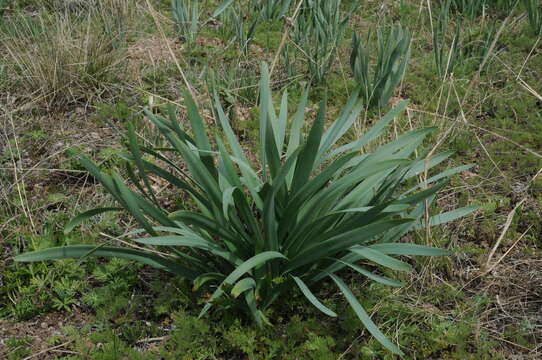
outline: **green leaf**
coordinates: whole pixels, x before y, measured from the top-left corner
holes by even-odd
[[[465,216],[479,209],[479,206],[468,206],[460,208],[454,210],[438,214],[430,217],[429,220],[429,226],[435,226],[439,225],[456,220],[457,219]],[[416,225],[416,229],[420,229],[425,227],[425,224],[419,223],[421,224]]]
[[[372,249],[376,250],[382,254],[391,255],[420,256],[441,256],[450,255],[450,252],[446,250],[421,245],[405,243],[379,243],[368,246]]]
[[[119,199],[122,201],[124,206],[139,223],[142,227],[146,229],[151,235],[155,235],[154,231],[142,212],[139,204],[134,192],[127,187],[119,177],[114,173],[112,177],[113,182],[118,194]]]
[[[243,293],[248,290],[252,289],[256,287],[256,283],[253,278],[248,277],[250,278],[244,278],[238,281],[232,289],[231,291],[231,295],[235,298],[236,298]]]
[[[422,182],[415,186],[405,193],[402,195],[407,195],[407,194],[420,188],[426,187],[427,185],[442,179],[451,177],[451,176],[469,169],[473,167],[473,165],[465,165],[446,170],[436,175],[431,177],[424,182]]]
[[[361,267],[346,261],[338,259],[336,261],[345,265],[351,268],[361,274],[372,280],[385,285],[395,287],[399,287],[404,286],[404,283],[390,279],[386,277],[378,275],[366,270]]]
[[[157,246],[174,246],[194,248],[206,250],[225,259],[234,264],[241,262],[235,255],[215,244],[200,237],[192,235],[179,236],[177,235],[165,235],[156,237],[140,238],[134,239],[134,241],[143,244]]]
[[[96,208],[82,213],[78,215],[67,223],[64,229],[64,233],[67,234],[73,230],[77,226],[81,224],[90,218],[97,215],[108,212],[116,211],[120,211],[124,210],[123,208],[113,207],[105,207],[103,208]]]
[[[388,124],[405,109],[408,104],[408,101],[403,101],[390,110],[385,116],[381,119],[366,133],[359,139],[355,141],[342,146],[330,152],[327,158],[332,158],[338,154],[353,150],[353,149],[357,150],[362,148],[362,147],[382,134]]]
[[[199,150],[203,151],[204,155],[201,156],[203,162],[207,168],[210,174],[214,175],[216,172],[212,156],[208,153],[212,150],[209,140],[205,132],[204,123],[200,115],[196,104],[189,91],[183,91],[183,95],[187,109],[188,117],[190,123],[194,134],[195,143]]]
[[[284,146],[284,141],[286,133],[287,122],[288,110],[288,94],[285,90],[282,97],[279,115],[277,120],[278,120],[275,132],[276,139],[276,143],[279,154],[282,154],[282,150]]]
[[[168,271],[186,278],[192,280],[198,275],[192,270],[185,267],[171,259],[168,259],[158,255],[138,250],[119,247],[103,246],[81,245],[71,245],[73,246],[58,247],[26,253],[15,257],[14,260],[20,262],[32,262],[56,259],[73,258],[80,258],[90,256],[96,257],[117,258],[122,258],[139,262],[161,269]]]
[[[412,267],[408,264],[383,253],[371,247],[356,246],[351,248],[350,251],[366,259],[374,262],[378,264],[389,268],[394,270],[403,271],[411,271]]]
[[[141,151],[137,139],[134,127],[132,123],[129,123],[128,128],[128,145],[134,159],[136,165],[139,171],[139,177],[142,178],[146,188],[152,199],[155,203],[157,202],[154,193],[154,191],[151,186],[148,178],[144,164],[142,160],[142,156]],[[133,181],[137,184],[139,182]]]
[[[319,310],[325,314],[332,317],[336,317],[337,315],[336,313],[331,310],[319,301],[310,290],[306,284],[299,278],[294,276],[292,276],[292,277],[305,297]]]
[[[292,186],[292,192],[295,194],[302,186],[306,184],[312,171],[319,149],[323,131],[326,110],[325,101],[322,100],[319,111],[310,132],[307,140],[299,156],[294,172]]]
[[[232,284],[234,283],[245,274],[252,270],[252,269],[256,267],[264,264],[271,260],[276,259],[287,259],[284,255],[278,252],[274,251],[265,251],[254,256],[244,262],[236,267],[236,269],[227,276],[219,287],[215,291],[208,302],[200,313],[199,317],[202,317],[210,308],[212,306],[211,301],[219,297],[223,294],[223,286],[228,284]]]
[[[193,291],[197,291],[205,284],[210,281],[223,281],[224,277],[225,277],[224,274],[213,272],[215,273],[205,273],[200,275],[193,280]]]
[[[229,7],[233,2],[233,0],[224,0],[215,10],[212,14],[212,17],[215,18],[217,17]]]
[[[398,355],[404,355],[403,353],[395,344],[391,343],[375,324],[364,309],[346,284],[340,278],[333,274],[328,275],[333,279],[358,317],[366,328],[385,348]]]
[[[249,291],[245,291],[245,299],[249,309],[257,325],[260,327],[263,325],[263,320],[264,318],[262,312],[257,309],[255,293],[253,290],[247,290]]]
[[[388,230],[396,226],[413,221],[409,219],[393,219],[384,221],[373,223],[333,237],[316,244],[301,252],[292,259],[286,270],[290,271],[307,264],[315,262],[325,257],[331,257],[338,252],[345,250],[355,245],[372,240],[375,236]]]

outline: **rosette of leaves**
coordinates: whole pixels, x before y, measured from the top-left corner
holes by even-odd
[[[394,26],[386,32],[378,29],[377,34],[378,46],[376,50],[376,55],[377,61],[371,73],[370,70],[370,59],[372,50],[368,42],[364,45],[356,34],[353,35],[353,39],[352,50],[350,60],[351,68],[356,82],[360,85],[361,93],[367,108],[377,107],[381,108],[387,105],[396,88],[403,79],[408,61],[410,57],[410,34],[400,26]]]
[[[313,83],[320,84],[324,83],[335,61],[337,47],[341,40],[351,17],[359,7],[360,2],[356,0],[352,2],[349,11],[344,13],[341,10],[341,1],[313,0],[306,0],[302,9],[294,24],[293,34],[293,38],[306,58],[308,66],[308,71]]]
[[[267,68],[264,64],[260,81],[259,134],[258,161],[249,161],[217,98],[215,104],[216,120],[223,130],[210,139],[195,101],[186,92],[185,99],[190,131],[172,114],[164,117],[147,111],[147,115],[167,141],[168,147],[152,148],[139,145],[133,127],[128,134],[130,187],[117,173],[107,174],[86,157],[78,154],[81,162],[115,199],[121,207],[94,209],[75,217],[66,227],[67,232],[91,216],[108,211],[126,210],[141,225],[141,229],[127,233],[124,243],[132,243],[138,246],[78,245],[46,249],[17,256],[16,261],[35,261],[92,256],[132,259],[191,280],[195,289],[207,291],[207,295],[201,316],[214,309],[246,312],[259,326],[272,323],[268,310],[277,302],[287,301],[289,293],[297,288],[313,306],[330,316],[338,315],[318,299],[313,290],[329,279],[335,284],[369,332],[390,351],[400,354],[400,349],[379,330],[341,276],[343,269],[349,268],[374,281],[393,286],[402,284],[377,272],[378,266],[406,272],[412,267],[400,257],[445,255],[448,251],[399,241],[404,234],[417,228],[441,224],[472,212],[472,206],[428,217],[424,213],[449,176],[467,168],[463,166],[436,173],[422,183],[414,181],[419,173],[429,171],[449,157],[451,153],[439,153],[428,158],[416,157],[416,150],[432,129],[423,129],[409,132],[372,151],[363,151],[367,145],[384,133],[388,125],[407,105],[402,103],[388,113],[362,136],[353,141],[346,141],[347,135],[363,108],[357,89],[336,118],[326,130],[326,107],[323,101],[305,137],[304,131],[308,92],[304,93],[289,122],[288,96],[285,91],[276,114]],[[168,210],[161,205],[151,182],[159,177],[193,199],[185,208]],[[182,167],[176,159],[182,159]]]
[[[193,42],[196,38],[197,32],[198,32],[200,12],[199,5],[199,0],[171,0],[171,7],[172,17],[175,23],[175,26],[182,40],[189,42]]]
[[[291,6],[292,0],[252,0],[252,6],[255,11],[260,13],[263,19],[267,21],[272,21],[283,17],[287,13]]]

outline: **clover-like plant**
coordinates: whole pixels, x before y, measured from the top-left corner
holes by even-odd
[[[127,210],[143,228],[125,235],[136,246],[80,245],[52,248],[19,255],[16,261],[35,261],[92,256],[131,259],[176,274],[193,282],[194,288],[210,291],[202,311],[202,316],[212,309],[241,310],[251,316],[258,325],[271,323],[266,314],[274,303],[284,301],[296,287],[310,303],[327,315],[335,317],[336,312],[324,305],[313,291],[328,279],[335,283],[368,331],[389,350],[401,354],[400,349],[386,338],[371,319],[341,276],[346,267],[374,281],[393,286],[403,284],[375,272],[376,265],[396,270],[409,270],[412,266],[397,257],[445,255],[448,251],[399,241],[402,235],[415,228],[439,224],[470,213],[472,206],[426,218],[425,211],[449,176],[469,167],[463,166],[437,173],[421,183],[415,181],[417,174],[424,173],[449,157],[451,153],[440,153],[427,158],[415,157],[415,151],[432,129],[422,129],[407,133],[373,151],[364,151],[370,142],[383,134],[388,124],[406,107],[405,102],[389,112],[361,137],[351,142],[345,141],[346,135],[363,108],[358,89],[352,95],[338,116],[326,130],[326,107],[323,101],[305,137],[303,132],[308,95],[306,90],[289,122],[287,93],[283,94],[278,115],[273,104],[267,68],[264,64],[260,84],[260,104],[259,161],[252,161],[247,157],[218,100],[215,104],[216,119],[223,131],[210,139],[196,104],[187,92],[184,96],[191,132],[174,115],[163,117],[147,110],[147,115],[168,142],[168,147],[149,148],[140,145],[132,127],[127,135],[131,164],[128,168],[130,186],[117,173],[106,174],[87,158],[79,154],[80,161],[122,207],[94,209],[80,215],[66,225],[69,230],[91,216],[108,211]],[[168,210],[161,205],[153,187],[153,179],[163,179],[192,199],[184,208]]]

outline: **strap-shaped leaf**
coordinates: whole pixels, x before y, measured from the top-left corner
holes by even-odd
[[[142,160],[142,156],[140,147],[138,143],[134,127],[131,122],[128,126],[128,146],[132,155],[139,172],[139,177],[142,178],[146,188],[149,194],[151,199],[156,203],[157,201],[155,196],[154,191],[150,184],[144,164]],[[139,183],[136,180],[135,183]]]
[[[425,171],[430,169],[439,164],[450,157],[450,156],[454,154],[453,152],[444,152],[435,155],[428,159],[421,159],[414,163],[405,177],[407,179],[411,177],[415,176]]]
[[[275,251],[279,250],[279,245],[277,233],[277,225],[275,209],[275,194],[271,192],[269,196],[266,198],[264,206],[263,225],[264,231],[265,245],[265,249]]]
[[[372,320],[351,291],[348,286],[344,283],[342,279],[333,274],[328,274],[334,281],[337,285],[356,314],[366,328],[385,348],[398,355],[404,355],[402,351],[394,344],[389,341]]]
[[[429,226],[435,226],[439,225],[456,220],[457,219],[465,216],[479,209],[479,206],[467,206],[460,208],[456,209],[446,212],[431,216],[429,219]],[[415,226],[418,229],[424,228],[426,225],[421,223]]]
[[[322,138],[322,142],[319,149],[318,164],[323,160],[322,155],[326,153],[351,127],[356,120],[363,108],[363,104],[359,100],[359,94],[360,90],[358,86],[351,94],[346,104],[341,111],[339,116],[325,132]]]
[[[77,226],[81,224],[87,220],[92,217],[103,213],[115,211],[120,211],[124,208],[112,207],[105,207],[103,208],[96,208],[82,213],[78,215],[67,223],[64,229],[64,233],[67,234],[73,230]]]
[[[345,265],[372,280],[385,285],[395,287],[399,287],[404,286],[404,283],[390,279],[386,277],[378,275],[366,270],[361,267],[357,265],[340,259],[336,259],[336,261]]]
[[[174,212],[169,215],[170,219],[180,221],[186,225],[194,225],[198,229],[204,230],[210,233],[233,242],[236,242],[240,239],[236,239],[236,235],[228,228],[226,228],[219,223],[213,219],[197,213],[185,210],[180,210],[175,212]]]
[[[208,170],[210,174],[215,175],[216,173],[212,156],[208,152],[212,151],[210,143],[204,128],[204,123],[199,113],[198,108],[190,92],[185,90],[183,92],[183,96],[186,105],[188,118],[194,135],[195,144],[199,150],[203,151],[201,158]]]
[[[413,221],[410,219],[392,219],[389,220],[373,223],[342,234],[338,235],[320,243],[318,243],[307,249],[301,252],[292,259],[285,271],[290,271],[307,264],[316,262],[324,257],[332,257],[338,252],[349,248],[355,245],[369,241],[377,235],[382,233],[389,229],[404,223]]]
[[[284,255],[278,252],[274,251],[265,251],[254,256],[244,262],[235,268],[236,269],[227,276],[219,287],[215,291],[212,295],[208,303],[204,307],[198,316],[201,317],[209,310],[212,305],[213,300],[219,297],[223,294],[223,286],[226,284],[234,284],[238,280],[244,275],[249,272],[254,268],[264,264],[271,260],[276,259],[287,259]]]
[[[292,276],[292,277],[296,283],[303,294],[309,301],[312,304],[319,310],[325,314],[332,317],[336,317],[338,315],[333,311],[331,310],[319,301],[316,297],[310,290],[306,284],[299,278],[294,276]]]
[[[301,148],[302,136],[302,130],[304,122],[307,102],[309,93],[308,88],[305,88],[303,94],[303,95],[298,104],[298,106],[293,118],[289,136],[287,149],[286,156],[288,159],[293,153],[293,152]],[[293,177],[293,169],[288,173],[287,180],[290,187]]]
[[[156,235],[150,224],[141,210],[138,200],[134,192],[127,187],[120,178],[117,174],[113,174],[112,179],[117,192],[119,197],[123,203],[124,206],[139,223],[142,227],[146,229],[151,235]]]
[[[15,261],[24,262],[30,262],[68,258],[80,258],[90,256],[96,257],[117,258],[122,258],[139,262],[161,269],[165,270],[192,280],[198,275],[193,269],[188,268],[173,260],[162,257],[155,254],[133,249],[119,247],[103,246],[81,245],[71,245],[73,246],[58,247],[26,253],[15,257]]]
[[[210,281],[223,281],[224,277],[225,277],[224,274],[213,272],[211,273],[205,273],[200,275],[193,280],[193,291],[198,291],[202,286]]]
[[[403,196],[408,194],[411,192],[423,187],[427,186],[427,185],[445,178],[448,178],[456,174],[467,170],[473,167],[473,165],[465,165],[446,170],[438,174],[431,177],[424,182],[422,182],[412,188],[403,194]]]
[[[156,175],[169,182],[170,184],[188,192],[192,196],[194,197],[209,210],[212,208],[208,200],[190,184],[182,179],[181,179],[169,172],[147,161],[143,161],[148,171]]]
[[[217,17],[223,12],[232,4],[234,0],[225,0],[220,3],[220,4],[215,10],[212,14],[212,17],[215,18]]]
[[[292,192],[296,193],[302,186],[306,184],[312,171],[318,152],[322,136],[325,118],[326,106],[325,100],[323,100],[320,105],[319,111],[313,124],[306,142],[300,154],[295,168],[292,185]]]
[[[420,256],[441,256],[450,255],[450,252],[446,250],[427,246],[407,243],[379,243],[368,246],[372,249],[376,250],[382,254],[391,255]]]
[[[362,147],[382,134],[388,124],[398,115],[403,112],[409,102],[403,101],[394,107],[367,132],[360,139],[339,147],[335,150],[331,151],[327,157],[328,159],[333,157],[341,153],[348,152],[354,150],[361,149]]]
[[[218,183],[215,178],[203,164],[200,160],[188,146],[188,145],[172,137],[168,137],[168,139],[177,150],[178,150],[190,171],[192,175],[193,180],[199,184],[208,194],[211,200],[216,204],[220,204],[222,198]]]
[[[229,207],[234,206],[233,193],[237,188],[235,187],[231,187],[223,191],[223,209],[222,207],[224,217],[226,220],[230,220],[229,215]]]
[[[374,262],[378,264],[389,268],[393,270],[404,271],[411,271],[412,267],[408,264],[402,261],[398,260],[375,249],[369,247],[355,246],[349,250],[361,256],[366,259]]]
[[[250,290],[244,292],[245,296],[245,299],[249,309],[257,325],[260,327],[263,325],[263,319],[261,311],[259,311],[257,307],[255,294],[254,290],[250,289]]]
[[[158,246],[174,246],[194,248],[206,250],[229,261],[231,264],[239,264],[243,262],[233,254],[217,245],[200,237],[192,235],[191,236],[165,235],[161,236],[134,239],[134,241],[142,244]]]
[[[252,289],[256,287],[256,283],[253,278],[249,277],[242,279],[238,281],[232,289],[231,291],[231,295],[235,298],[236,298],[243,293],[248,290]]]
[[[288,92],[284,91],[281,102],[280,110],[279,115],[277,121],[277,126],[275,131],[276,143],[279,153],[281,156],[284,147],[284,143],[286,132],[288,112]]]

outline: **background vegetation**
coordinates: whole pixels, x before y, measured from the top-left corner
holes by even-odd
[[[369,282],[355,273],[346,273],[349,286],[390,339],[399,342],[408,359],[540,358],[542,331],[541,305],[542,177],[542,63],[540,33],[541,11],[536,0],[455,1],[343,1],[337,9],[315,0],[310,9],[293,1],[235,1],[217,16],[220,1],[191,1],[189,10],[182,15],[178,3],[173,16],[170,0],[24,0],[13,2],[0,0],[0,318],[0,358],[22,359],[33,354],[43,358],[90,359],[382,359],[395,357],[365,332],[354,313],[333,286],[323,287],[318,297],[342,317],[330,319],[308,306],[300,293],[276,310],[274,326],[261,329],[223,313],[197,320],[199,308],[188,284],[150,268],[122,260],[87,259],[25,265],[13,263],[13,256],[25,251],[76,243],[100,244],[136,225],[131,218],[106,213],[66,235],[62,229],[74,215],[89,208],[108,206],[114,202],[66,151],[75,148],[98,160],[103,169],[120,169],[126,164],[123,155],[127,124],[133,122],[138,139],[154,143],[159,136],[141,110],[144,105],[155,111],[165,104],[180,106],[186,82],[191,83],[210,131],[216,128],[209,97],[216,90],[246,151],[256,153],[258,84],[262,60],[270,64],[273,90],[287,89],[293,110],[303,94],[303,86],[309,82],[313,85],[306,112],[314,118],[318,103],[327,93],[329,121],[341,110],[357,83],[378,89],[378,65],[386,52],[378,47],[393,26],[411,39],[405,75],[387,100],[387,90],[375,91],[379,99],[363,111],[351,137],[361,134],[393,105],[408,98],[407,112],[395,118],[384,144],[408,130],[433,125],[438,129],[425,144],[457,154],[441,170],[473,162],[474,167],[456,176],[435,202],[441,212],[465,205],[481,205],[476,214],[440,228],[412,234],[409,241],[450,249],[454,256],[429,260],[418,259],[411,274],[392,274],[410,285],[400,290]],[[354,33],[367,51],[367,77],[350,64]],[[154,179],[152,184],[164,205],[174,207],[181,201],[167,184]],[[321,17],[312,10],[317,7],[334,16]],[[326,30],[322,35],[306,29],[317,26]]]

